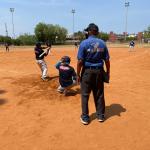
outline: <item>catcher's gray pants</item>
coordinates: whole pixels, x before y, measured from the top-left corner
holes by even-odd
[[[57,89],[58,92],[66,94],[66,92],[74,86],[78,84],[77,83],[74,79],[73,82],[70,86],[66,87],[62,87],[61,84]]]
[[[36,61],[42,72],[42,78],[48,77],[47,76],[47,69],[48,71],[46,63],[44,60],[36,60]]]

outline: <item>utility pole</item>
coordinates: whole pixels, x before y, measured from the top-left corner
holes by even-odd
[[[73,14],[73,40],[74,38],[74,19],[75,9],[72,9],[71,13]]]
[[[127,27],[128,23],[127,25],[128,17],[128,8],[130,5],[130,3],[125,1],[126,14],[125,29],[125,40],[126,42],[127,31]]]
[[[14,10],[14,8],[10,8],[10,12],[12,13],[12,36],[13,34],[12,38],[15,38],[14,25],[14,19],[13,21],[14,15],[13,16]]]
[[[5,27],[6,37],[8,37],[8,35],[7,24],[5,22]]]

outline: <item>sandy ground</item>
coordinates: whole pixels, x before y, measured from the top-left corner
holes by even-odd
[[[68,55],[72,57],[71,65],[75,67],[77,50],[72,47],[64,47],[66,48],[57,47],[53,48],[53,52],[46,59],[49,70],[49,75],[52,79],[47,82],[40,81],[40,70],[35,62],[34,57],[33,49],[29,47],[24,48],[12,48],[9,54],[0,48],[0,150],[134,150],[150,150],[150,96],[150,48],[135,48],[136,51],[132,52],[128,52],[128,48],[109,48],[111,57],[111,79],[110,84],[105,84],[106,112],[107,120],[103,123],[99,123],[95,117],[95,109],[92,95],[90,98],[89,103],[91,123],[87,126],[81,125],[80,120],[81,107],[80,104],[80,87],[78,86],[74,87],[72,93],[66,97],[57,93],[56,89],[58,86],[58,73],[54,66],[57,61],[64,55]]]

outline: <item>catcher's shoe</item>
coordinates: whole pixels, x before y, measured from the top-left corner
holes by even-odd
[[[48,78],[46,77],[42,77],[40,78],[44,81],[48,81]]]
[[[61,84],[57,89],[57,90],[59,93],[63,93],[65,89],[62,87],[61,88]]]
[[[63,92],[64,95],[67,96],[68,90],[66,88]]]
[[[63,91],[59,89],[56,90],[60,93],[63,93]]]

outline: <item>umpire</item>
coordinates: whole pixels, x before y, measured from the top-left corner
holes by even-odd
[[[110,68],[109,53],[104,41],[96,37],[98,35],[99,31],[99,30],[98,26],[93,23],[91,23],[85,30],[87,34],[87,39],[83,40],[80,45],[78,52],[77,59],[78,57],[77,67],[77,71],[78,81],[81,82],[81,105],[82,107],[81,122],[86,125],[89,124],[90,120],[89,117],[89,113],[88,102],[91,91],[93,92],[93,94],[96,110],[96,115],[99,122],[103,122],[105,119],[105,115],[104,117],[105,112],[105,108],[104,89],[104,72],[105,74],[103,67],[105,61],[106,69],[106,74],[109,79],[110,73]]]

